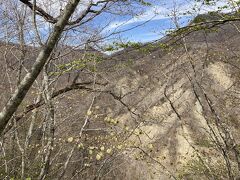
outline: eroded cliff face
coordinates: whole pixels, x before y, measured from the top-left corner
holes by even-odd
[[[240,80],[239,61],[239,40],[240,34],[230,24],[222,26],[215,32],[202,31],[191,34],[174,44],[169,45],[169,49],[161,49],[157,42],[149,51],[143,51],[149,47],[143,47],[137,50],[133,49],[121,52],[100,63],[96,72],[96,84],[92,93],[85,93],[79,96],[77,92],[69,95],[74,101],[74,107],[71,114],[77,113],[79,117],[84,117],[92,98],[95,97],[91,112],[91,116],[86,134],[95,140],[85,144],[96,145],[95,152],[99,151],[98,147],[104,146],[113,150],[114,155],[105,154],[102,164],[106,169],[99,172],[98,177],[104,179],[175,179],[200,178],[204,179],[208,177],[224,179],[228,177],[228,170],[222,148],[226,149],[234,176],[240,175],[237,169],[237,161],[233,151],[229,146],[234,142],[239,145],[239,133],[240,101],[239,84]],[[76,136],[81,126],[81,120],[71,118],[66,124],[59,128],[58,132],[62,134],[64,128],[68,135]],[[66,125],[70,123],[74,125],[66,130]],[[64,116],[69,114],[69,110],[65,110]],[[88,176],[89,180],[95,176]],[[231,28],[231,34],[227,33]],[[83,73],[82,77],[87,76]],[[59,108],[61,113],[63,109]],[[113,157],[119,160],[115,161]]]
[[[224,179],[228,178],[227,157],[231,166],[231,171],[235,177],[239,175],[237,160],[234,148],[239,148],[240,140],[239,130],[240,126],[240,77],[239,44],[240,34],[234,26],[227,24],[222,26],[216,31],[212,32],[204,31],[195,32],[174,43],[169,41],[168,47],[162,48],[161,42],[145,46],[139,49],[126,50],[110,57],[97,64],[94,72],[86,68],[80,72],[75,82],[85,87],[79,88],[69,85],[70,90],[53,98],[56,112],[56,129],[55,154],[60,154],[60,158],[56,158],[56,162],[60,164],[64,162],[73,145],[78,143],[78,149],[74,151],[71,164],[68,168],[64,177],[67,179],[73,175],[76,170],[83,168],[84,173],[77,174],[74,179],[137,179],[141,180],[156,179],[188,179],[195,178],[208,179],[206,177]],[[71,83],[76,76],[76,72],[67,72],[55,85],[57,90],[65,87],[64,79]],[[86,121],[88,126],[82,127]],[[227,156],[223,156],[226,150]]]

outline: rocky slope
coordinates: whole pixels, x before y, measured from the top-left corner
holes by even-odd
[[[239,87],[240,83],[239,48],[239,33],[237,28],[239,23],[222,25],[213,30],[204,30],[191,33],[182,39],[168,46],[163,46],[161,42],[135,49],[125,50],[105,60],[97,67],[96,82],[105,86],[96,86],[97,91],[95,100],[92,109],[92,117],[89,124],[89,129],[103,129],[104,135],[114,133],[112,140],[108,141],[110,147],[115,146],[117,152],[121,153],[121,165],[117,162],[112,164],[116,167],[117,176],[107,174],[109,179],[162,179],[181,178],[185,179],[194,178],[206,178],[210,176],[221,179],[228,178],[224,157],[216,142],[223,143],[224,139],[229,139],[225,129],[232,135],[239,147],[239,134],[240,100]],[[93,94],[85,94],[80,98],[73,95],[72,99],[78,99],[70,113],[78,113],[84,116],[81,112],[87,112]],[[229,149],[229,154],[235,176],[239,175],[237,168],[237,162],[234,158],[233,151]],[[71,122],[75,130],[69,129],[73,136],[77,136],[74,132],[79,132],[79,120]],[[102,171],[101,177],[108,179]],[[116,148],[122,146],[121,151]],[[87,76],[83,74],[79,77]],[[118,122],[116,126],[114,121]]]
[[[65,175],[66,180],[70,177],[79,169],[84,166],[89,167],[73,177],[76,179],[140,179],[144,180],[153,179],[229,179],[229,171],[226,159],[229,159],[233,176],[239,176],[238,163],[235,147],[239,149],[240,139],[239,135],[240,121],[240,48],[239,44],[240,40],[239,23],[235,22],[218,26],[211,30],[207,29],[193,32],[181,38],[170,37],[164,42],[149,44],[137,49],[131,48],[118,53],[107,58],[102,58],[95,66],[91,63],[80,71],[75,70],[67,72],[55,83],[56,91],[69,86],[69,90],[56,96],[54,100],[56,115],[56,149],[63,149],[57,162],[62,163],[70,151],[74,142],[79,143],[79,132],[84,132],[80,140],[84,147],[76,150],[71,163]],[[57,176],[58,172],[52,169],[52,177]],[[87,116],[87,126],[82,129]],[[65,142],[70,136],[74,141]],[[103,151],[99,159],[96,155]],[[233,148],[232,139],[236,142]],[[75,87],[71,82],[75,79]],[[88,153],[90,149],[93,153]]]

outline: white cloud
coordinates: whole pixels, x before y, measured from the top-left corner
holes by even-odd
[[[230,12],[234,9],[234,5],[233,4],[229,4],[230,0],[217,0],[215,5],[202,5],[202,3],[197,3],[191,0],[187,0],[183,1],[179,0],[180,1],[175,1],[176,3],[174,7],[174,4],[170,5],[171,1],[169,1],[169,4],[163,5],[158,5],[148,8],[145,12],[138,16],[136,16],[130,19],[121,21],[115,21],[109,24],[109,26],[104,30],[107,31],[112,31],[124,26],[129,25],[135,23],[141,23],[154,20],[159,20],[167,18],[172,17],[172,15],[175,8],[178,17],[185,16],[195,16],[198,14],[203,14],[212,11],[216,11],[220,9],[218,8],[227,5],[230,7],[221,11],[226,13]],[[231,2],[236,1],[238,0],[231,0]]]
[[[37,0],[37,5],[44,9],[44,10],[50,14],[55,17],[59,16],[61,11],[62,10],[64,9],[69,0]],[[89,3],[91,3],[91,0],[81,0],[75,13],[74,14],[76,17],[77,15],[77,14],[84,10],[88,7]],[[98,0],[94,0],[94,2],[100,1]]]
[[[139,23],[149,21],[167,18],[166,13],[167,15],[168,9],[165,8],[161,6],[155,6],[150,8],[143,13],[130,19],[121,21],[115,21],[110,24],[106,29],[107,30],[113,30],[119,27],[122,27],[131,24],[135,23]]]

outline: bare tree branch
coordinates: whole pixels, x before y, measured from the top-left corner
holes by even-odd
[[[59,39],[69,19],[75,10],[80,0],[72,0],[74,1],[69,1],[65,8],[64,12],[62,16],[55,25],[53,31],[50,35],[47,42],[44,47],[39,54],[32,68],[31,72],[27,73],[26,75],[19,85],[17,90],[15,92],[12,97],[8,102],[0,114],[0,133],[1,135],[8,122],[14,113],[16,111],[26,95],[28,91],[40,73],[50,55]]]

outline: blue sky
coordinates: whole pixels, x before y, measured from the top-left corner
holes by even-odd
[[[211,6],[207,6],[193,0],[145,0],[153,5],[150,6],[142,7],[141,12],[138,16],[133,17],[128,15],[124,16],[122,15],[104,14],[97,18],[97,22],[107,23],[108,27],[104,31],[105,34],[109,34],[113,32],[125,31],[114,36],[119,37],[124,41],[147,42],[159,39],[165,35],[167,30],[175,28],[172,18],[175,11],[178,18],[178,22],[181,27],[187,25],[196,15],[218,10],[218,6],[219,7],[226,5],[228,0],[216,0],[216,3]],[[136,5],[135,9],[141,8]],[[226,11],[231,11],[230,9]]]
[[[91,36],[98,35],[101,37],[107,36],[113,33],[116,33],[110,37],[107,43],[111,43],[115,39],[125,41],[143,42],[143,43],[156,40],[166,35],[167,30],[176,28],[172,20],[174,9],[178,18],[178,23],[181,27],[186,25],[198,14],[206,13],[210,11],[216,11],[220,7],[226,5],[228,1],[236,1],[234,0],[216,0],[217,3],[211,6],[205,6],[195,0],[145,0],[146,2],[150,2],[152,6],[142,6],[137,3],[133,3],[131,8],[127,9],[128,6],[121,8],[123,6],[116,6],[112,7],[111,12],[106,12],[100,15],[83,27],[77,27],[72,31],[66,31],[67,40],[63,42],[69,45],[77,45],[87,39]],[[60,12],[59,8],[65,6],[59,2],[64,2],[68,0],[54,0],[50,1],[44,0],[38,2],[41,7],[55,16],[57,16]],[[38,23],[38,28],[43,39],[46,40],[53,24],[46,23],[40,16],[37,17]],[[34,43],[35,31],[29,29],[26,33],[30,43],[32,38]],[[85,8],[84,1],[86,4],[90,0],[82,0],[78,10],[75,14],[76,15]],[[129,0],[131,3],[138,0]],[[100,33],[98,30],[105,27]],[[117,13],[120,11],[124,11],[124,13]],[[106,43],[105,41],[100,43]],[[231,11],[231,9],[226,11]]]
[[[162,18],[164,19],[160,19],[152,20],[150,21],[145,23],[143,22],[136,22],[122,26],[118,28],[119,31],[123,31],[126,30],[126,31],[119,34],[123,40],[129,41],[140,42],[147,42],[159,39],[167,34],[165,32],[171,29],[175,29],[175,26],[172,21],[171,18]],[[179,18],[179,24],[182,26],[184,26],[188,24],[192,18],[192,16],[184,16]],[[133,28],[132,30],[127,30],[130,29]]]
[[[135,9],[142,9],[138,11],[140,12],[138,16],[132,16],[128,15],[124,16],[122,15],[118,15],[106,14],[101,16],[98,20],[103,22],[108,23],[108,27],[104,31],[104,33],[109,34],[113,32],[123,32],[116,35],[116,36],[121,38],[124,41],[147,42],[159,39],[165,35],[167,30],[175,28],[171,15],[174,8],[179,10],[177,14],[180,26],[186,26],[193,17],[193,14],[189,14],[183,15],[186,10],[195,5],[189,0],[146,0],[152,4],[151,6],[144,6],[138,7],[140,6],[135,5]],[[186,6],[186,1],[188,2]]]

